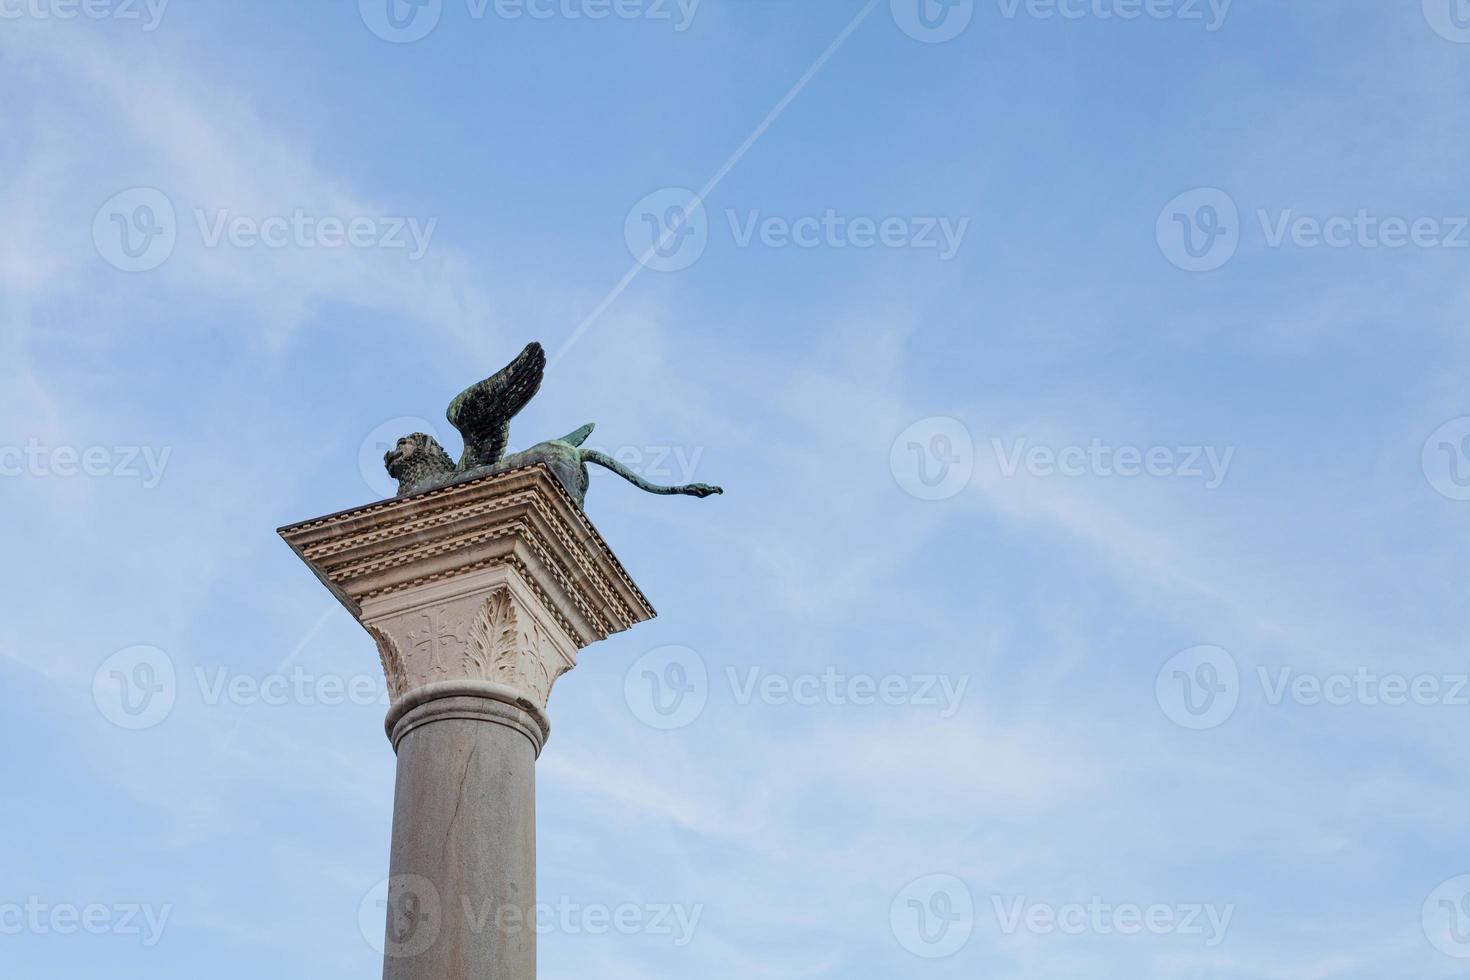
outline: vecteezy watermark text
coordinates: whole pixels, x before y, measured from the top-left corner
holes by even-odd
[[[24,446],[0,444],[0,478],[106,478],[139,480],[146,490],[159,486],[172,453],[172,447],[132,446],[49,446],[32,437]]]
[[[1278,706],[1288,701],[1303,706],[1435,706],[1470,707],[1470,674],[1421,674],[1379,673],[1362,665],[1350,671],[1319,674],[1298,671],[1290,667],[1269,668],[1259,665],[1256,674],[1267,704]]]
[[[953,259],[961,249],[972,220],[968,217],[887,215],[883,216],[845,215],[830,207],[818,215],[772,215],[757,209],[725,209],[724,216],[730,238],[736,248],[858,250],[910,250],[934,253],[941,262]],[[631,254],[648,269],[665,272],[681,271],[695,264],[705,252],[711,235],[711,222],[704,202],[694,191],[683,188],[665,188],[644,197],[629,210],[624,225],[625,241]]]
[[[1059,19],[1077,21],[1089,19],[1100,21],[1171,20],[1202,23],[1207,32],[1216,32],[1225,24],[1234,0],[995,0],[1003,17],[1009,21],[1023,15],[1038,20]]]
[[[1302,671],[1290,666],[1257,666],[1252,673],[1243,673],[1234,657],[1221,647],[1207,645],[1190,648],[1172,656],[1155,679],[1156,698],[1165,715],[1179,726],[1195,730],[1218,728],[1232,717],[1253,679],[1264,705],[1275,709],[1287,704],[1308,708],[1336,708],[1356,706],[1375,708],[1423,707],[1470,708],[1470,674],[1425,672],[1416,674],[1380,671],[1361,665],[1343,670],[1323,672]]]
[[[462,899],[463,910],[471,933],[484,933],[492,927],[501,935],[510,936],[531,932],[540,935],[555,933],[566,935],[648,935],[669,937],[674,948],[684,948],[692,942],[704,910],[703,904],[690,905],[669,903],[639,904],[628,902],[613,906],[597,903],[578,903],[563,895],[556,903],[537,902],[529,913],[517,906],[496,906],[488,901],[476,904],[467,896]]]
[[[237,673],[226,667],[194,667],[191,677],[200,702],[211,709],[226,703],[237,707],[336,706],[388,706],[391,697],[381,672],[345,675],[328,672],[313,672],[298,664],[289,668],[259,675]],[[93,680],[93,700],[100,713],[118,727],[136,731],[154,728],[165,721],[176,707],[182,690],[188,691],[171,656],[155,646],[133,646],[112,654],[96,669]]]
[[[1043,936],[1057,934],[1070,936],[1089,935],[1130,937],[1140,935],[1201,937],[1207,949],[1217,947],[1224,941],[1236,908],[1233,904],[1221,906],[1197,903],[1163,904],[1113,903],[1094,895],[1089,901],[1054,904],[1029,901],[1024,895],[1006,899],[992,895],[991,904],[1001,931],[1008,935],[1024,932]]]
[[[889,216],[881,218],[843,216],[830,207],[823,214],[797,217],[766,215],[756,208],[742,213],[730,208],[725,214],[736,247],[747,248],[756,240],[764,247],[776,249],[791,247],[806,249],[826,248],[863,250],[877,248],[937,251],[940,261],[949,261],[959,252],[971,222],[969,217],[920,216],[916,217]]]
[[[1460,250],[1470,248],[1470,215],[1439,214],[1414,216],[1382,214],[1364,206],[1346,214],[1301,214],[1296,208],[1256,209],[1253,214],[1266,249],[1359,249],[1369,251],[1412,249],[1427,250]],[[1219,188],[1197,188],[1172,199],[1158,215],[1155,235],[1161,252],[1176,267],[1193,272],[1208,272],[1222,268],[1234,258],[1242,242],[1246,227],[1235,199]]]
[[[159,944],[173,909],[172,905],[155,906],[150,904],[128,903],[107,904],[103,903],[48,903],[36,896],[30,896],[23,902],[0,902],[0,936],[33,935],[74,935],[80,933],[97,936],[139,937],[144,947],[151,948]]]
[[[1236,909],[1234,904],[1112,902],[1097,895],[1084,902],[1049,903],[1031,900],[1026,895],[991,895],[989,904],[998,930],[1007,936],[1023,932],[1039,936],[1075,936],[1086,935],[1132,937],[1144,935],[1198,937],[1208,949],[1223,944]],[[890,926],[899,945],[917,957],[933,959],[951,956],[965,947],[976,928],[979,915],[974,896],[965,881],[951,874],[931,874],[908,883],[895,897],[890,907]]]
[[[0,0],[0,20],[16,20],[25,19],[67,21],[82,19],[97,21],[140,21],[144,32],[154,32],[160,25],[171,0]]]
[[[472,19],[483,19],[489,14],[504,20],[582,20],[595,21],[610,20],[668,22],[680,33],[691,27],[702,0],[466,0],[467,9]]]
[[[1171,21],[1203,24],[1207,32],[1216,32],[1223,28],[1234,0],[994,0],[1001,17],[1008,22],[1023,18],[1042,21],[1061,20],[1066,21],[1131,22],[1140,20]],[[891,11],[898,27],[915,40],[933,44],[950,41],[964,33],[974,18],[979,0],[890,0]]]
[[[193,208],[192,215],[201,246],[206,249],[326,250],[379,250],[403,253],[410,262],[422,259],[427,252],[437,226],[437,218],[359,214],[351,215],[318,214],[300,206],[284,214],[240,214],[230,208]],[[93,242],[101,258],[124,272],[148,272],[164,264],[175,252],[180,234],[180,219],[172,199],[157,188],[135,187],[116,194],[98,209],[93,222]]]
[[[1031,442],[1028,437],[992,438],[989,442],[1000,476],[1010,479],[1023,473],[1036,478],[1162,478],[1200,481],[1207,490],[1217,490],[1225,481],[1237,447],[1194,444],[1168,445],[1115,445],[1095,436],[1087,442],[1052,445]],[[968,427],[958,419],[936,416],[911,424],[895,438],[890,451],[890,468],[899,487],[918,499],[935,501],[953,498],[969,486],[975,471],[976,447]]]
[[[344,248],[406,250],[408,260],[417,261],[426,253],[437,226],[436,217],[425,221],[412,217],[360,215],[348,218],[313,215],[298,207],[291,214],[260,217],[234,214],[228,209],[217,209],[211,212],[195,208],[194,215],[205,248],[218,248],[223,242],[240,249],[262,246],[272,249],[340,249]]]
[[[733,666],[726,668],[725,675],[735,703],[743,707],[755,701],[772,706],[864,706],[881,705],[891,707],[913,706],[939,708],[939,718],[949,719],[959,710],[970,680],[969,676],[954,677],[936,674],[903,675],[893,674],[881,676],[841,673],[831,666],[821,673],[784,674],[767,671],[760,667],[750,667],[742,671]]]
[[[387,707],[390,703],[389,692],[381,675],[359,674],[345,677],[337,674],[316,674],[296,665],[287,673],[280,672],[257,676],[233,673],[226,667],[218,667],[211,671],[195,666],[194,675],[204,704],[213,707],[225,702],[239,707],[259,704],[269,707],[296,705],[306,706],[377,705]]]
[[[1075,444],[1056,447],[1044,445],[1029,445],[1026,438],[1013,439],[1009,447],[999,438],[993,438],[991,442],[1002,476],[1012,478],[1023,469],[1031,476],[1042,478],[1057,476],[1069,477],[1134,478],[1143,476],[1202,480],[1206,489],[1214,490],[1223,484],[1237,448],[1194,445],[1182,446],[1111,446],[1094,437],[1087,445]]]
[[[1317,216],[1300,214],[1289,208],[1272,213],[1262,209],[1255,213],[1269,248],[1281,248],[1287,244],[1304,249],[1324,247],[1332,248],[1395,249],[1410,247],[1425,249],[1470,249],[1470,216],[1423,216],[1412,218],[1378,215],[1365,208],[1358,209],[1353,215]]]
[[[968,688],[970,677],[927,673],[878,675],[842,672],[831,666],[819,672],[774,672],[758,666],[744,668],[727,667],[722,676],[732,703],[742,708],[757,703],[773,707],[874,707],[936,709],[941,718],[949,719],[958,712]],[[711,695],[711,675],[703,658],[690,647],[672,645],[652,649],[632,664],[625,676],[625,701],[635,716],[649,726],[663,730],[683,728],[694,722],[703,712]]]
[[[392,959],[417,956],[433,946],[444,927],[456,915],[462,916],[464,931],[475,936],[491,935],[507,939],[529,933],[600,936],[612,934],[666,937],[678,949],[692,943],[704,911],[703,904],[673,903],[622,903],[615,905],[577,902],[565,895],[554,902],[540,902],[527,907],[461,895],[457,908],[443,896],[433,880],[420,875],[404,874],[384,879],[367,892],[359,906],[359,927],[370,947]]]
[[[637,21],[671,24],[676,32],[690,30],[702,0],[464,0],[464,11],[471,21],[482,21],[490,17],[505,21]],[[386,41],[399,44],[413,43],[430,35],[439,25],[446,6],[445,0],[359,0],[360,17],[371,32]]]

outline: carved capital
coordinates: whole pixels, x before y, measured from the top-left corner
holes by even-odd
[[[654,612],[583,513],[542,465],[356,509],[283,529],[281,535],[374,638],[394,702],[415,691],[446,682],[487,682],[544,712],[554,681],[575,666],[579,649],[654,616]]]
[[[377,642],[392,697],[396,701],[409,692],[427,685],[452,681],[490,681],[515,691],[520,696],[544,711],[555,679],[575,667],[577,648],[571,637],[538,606],[540,601],[513,566],[500,566],[491,574],[478,577],[475,591],[465,594],[447,594],[444,588],[429,588],[413,593],[414,604],[404,609],[401,603],[371,603],[365,608],[363,623]]]

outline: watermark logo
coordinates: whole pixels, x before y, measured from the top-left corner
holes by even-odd
[[[1183,193],[1169,202],[1160,213],[1156,225],[1156,238],[1163,255],[1178,268],[1191,272],[1209,272],[1221,268],[1233,258],[1239,246],[1241,235],[1239,209],[1230,195],[1217,188],[1200,188]]]
[[[908,885],[895,897],[890,910],[890,924],[892,932],[900,946],[915,956],[927,959],[938,959],[951,956],[963,949],[970,939],[975,926],[975,912],[973,896],[965,882],[950,874],[934,874],[917,879]]]
[[[177,214],[171,201],[164,193],[154,188],[138,187],[119,192],[103,204],[96,213],[93,224],[93,240],[99,255],[112,266],[124,272],[146,272],[158,268],[171,257],[177,242],[178,232]]]
[[[1168,718],[1182,727],[1193,730],[1205,730],[1219,727],[1232,717],[1239,703],[1241,687],[1238,663],[1225,649],[1216,646],[1200,645],[1177,653],[1165,664],[1156,677],[1155,693],[1158,704]]]
[[[395,449],[400,439],[413,433],[421,433],[429,436],[442,444],[435,424],[419,417],[398,417],[383,422],[370,431],[359,446],[358,455],[359,471],[367,487],[380,499],[396,497],[399,487],[398,481],[387,472],[384,455]]]
[[[442,899],[437,888],[431,880],[420,875],[407,874],[393,876],[380,882],[364,897],[359,907],[359,925],[362,936],[376,953],[393,959],[411,958],[422,954],[432,948],[444,924]]]
[[[967,489],[973,476],[975,461],[975,449],[973,439],[967,427],[957,419],[946,417],[931,417],[916,422],[901,432],[892,445],[890,453],[890,469],[898,485],[910,495],[922,500],[935,501],[952,498]]]
[[[707,704],[709,693],[709,680],[707,667],[702,657],[690,647],[670,645],[651,650],[636,660],[625,676],[624,690],[625,701],[636,718],[655,729],[672,730],[687,727],[700,717]]]
[[[1460,417],[1447,422],[1432,433],[1423,446],[1421,457],[1422,470],[1431,487],[1439,494],[1451,500],[1462,501],[1470,500],[1470,417]]]
[[[701,258],[708,244],[709,222],[704,203],[694,191],[682,188],[666,188],[645,196],[630,210],[625,221],[625,241],[630,252],[644,267],[661,272],[676,272],[689,268]]]
[[[926,43],[944,43],[957,37],[969,27],[975,12],[975,0],[891,0],[890,6],[896,23],[905,34],[914,39]]]
[[[1470,959],[1470,875],[1461,875],[1443,882],[1425,900],[1422,910],[1422,924],[1425,936],[1437,950],[1447,956],[1458,959]]]
[[[143,31],[151,33],[160,26],[170,0],[0,0],[0,21],[22,19],[70,21],[82,18],[95,21],[108,20],[141,22]]]
[[[166,719],[173,709],[177,696],[177,677],[172,659],[163,650],[150,646],[134,646],[117,652],[107,658],[95,672],[92,687],[94,702],[102,715],[113,724],[128,730],[142,730],[154,727]]]
[[[1443,38],[1458,43],[1470,43],[1470,0],[1422,0],[1423,11],[1426,19],[1432,29]]]
[[[359,7],[362,20],[373,34],[390,43],[402,44],[415,42],[424,38],[436,28],[442,15],[443,0],[359,0]]]

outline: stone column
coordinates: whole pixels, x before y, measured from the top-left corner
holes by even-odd
[[[375,640],[393,701],[385,724],[397,758],[384,980],[535,980],[535,762],[549,734],[547,703],[555,679],[573,668],[580,648],[653,617],[655,613],[586,517],[543,464],[337,514],[281,529],[281,535]]]

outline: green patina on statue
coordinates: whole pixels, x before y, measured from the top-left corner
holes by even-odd
[[[522,452],[505,455],[511,420],[539,390],[546,362],[544,349],[533,341],[509,365],[491,377],[467,389],[451,402],[446,418],[463,436],[464,450],[457,465],[434,438],[419,432],[404,437],[385,456],[385,465],[390,475],[399,481],[398,497],[542,463],[546,465],[580,506],[584,501],[589,482],[586,464],[591,462],[611,470],[641,489],[657,494],[703,497],[724,492],[720,487],[702,484],[668,487],[650,483],[611,457],[595,450],[580,448],[595,427],[590,423],[562,438],[541,443]]]

